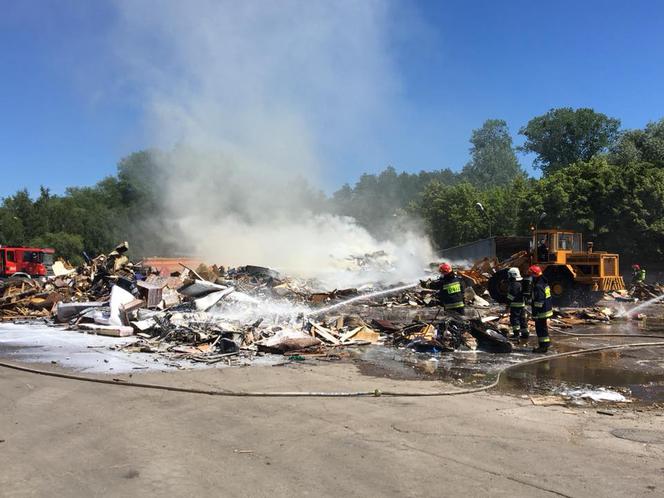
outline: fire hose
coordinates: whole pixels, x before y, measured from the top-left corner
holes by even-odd
[[[134,382],[115,379],[105,379],[38,369],[7,362],[0,362],[0,367],[6,368],[22,372],[70,380],[117,386],[213,396],[234,397],[319,397],[342,398],[365,397],[428,397],[449,396],[476,393],[490,390],[499,385],[502,376],[508,371],[527,365],[545,362],[565,357],[577,356],[611,350],[621,350],[648,347],[664,347],[664,341],[604,346],[559,353],[537,357],[507,366],[499,370],[494,381],[487,385],[461,390],[435,392],[390,391],[382,391],[378,389],[371,391],[341,392],[272,392],[250,391],[229,391],[223,390],[190,388],[159,384]],[[594,335],[565,333],[567,335],[575,335],[589,337],[609,336],[614,337],[638,337],[663,338],[663,336],[634,335],[622,334],[602,334]]]

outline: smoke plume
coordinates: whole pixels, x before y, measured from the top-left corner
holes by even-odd
[[[378,241],[351,219],[326,214],[315,188],[333,165],[326,160],[333,148],[352,146],[370,135],[367,131],[390,118],[390,105],[398,93],[398,78],[389,56],[388,28],[392,9],[388,2],[342,0],[337,2],[282,0],[278,2],[201,0],[189,1],[126,1],[118,1],[118,18],[114,36],[115,55],[123,64],[126,79],[137,90],[144,105],[146,126],[153,144],[172,152],[158,156],[163,187],[164,213],[176,226],[171,235],[183,250],[212,262],[229,265],[250,264],[265,265],[308,276],[336,275],[346,256],[384,250],[397,261],[395,278],[415,278],[432,256],[426,238],[402,232],[394,241]]]

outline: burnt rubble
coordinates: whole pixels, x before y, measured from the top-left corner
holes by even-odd
[[[236,268],[201,265],[194,269],[180,263],[180,271],[166,275],[147,264],[130,261],[126,254],[129,247],[125,241],[108,254],[87,259],[85,264],[74,268],[60,261],[53,266],[53,275],[44,279],[15,278],[5,281],[0,290],[0,320],[35,318],[61,324],[72,330],[114,336],[135,336],[136,340],[116,347],[132,352],[160,354],[170,359],[209,364],[221,363],[235,364],[266,353],[292,355],[341,355],[346,348],[379,344],[425,352],[440,352],[479,349],[496,352],[510,352],[513,346],[506,338],[509,328],[504,306],[493,303],[486,290],[488,280],[500,265],[496,260],[482,260],[470,268],[457,270],[467,283],[465,316],[450,316],[440,311],[436,293],[428,279],[395,291],[379,287],[322,290],[318,282],[286,276],[270,268],[249,265]],[[612,320],[614,311],[606,308],[559,309],[551,322],[553,329]],[[386,272],[389,268],[384,254],[371,254],[363,258],[352,258],[353,265],[364,267],[377,258]],[[643,287],[632,293],[639,296],[651,289]],[[610,297],[632,299],[628,293]],[[523,256],[516,254],[509,263]]]

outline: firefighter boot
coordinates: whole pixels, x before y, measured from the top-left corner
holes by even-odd
[[[548,351],[549,347],[549,343],[547,342],[541,342],[543,343],[539,343],[538,347],[533,349],[532,351],[533,353],[537,353],[546,354]]]

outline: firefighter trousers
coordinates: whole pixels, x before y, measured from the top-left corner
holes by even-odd
[[[465,317],[465,306],[460,306],[462,307],[458,307],[444,310],[446,314],[453,316],[464,317]]]
[[[521,338],[528,338],[529,336],[525,307],[510,307],[510,322],[511,328],[513,335],[520,333]]]
[[[539,319],[535,319],[535,327],[538,338],[539,345],[544,345],[548,347],[550,343],[550,339],[548,331],[548,318],[543,318]]]

